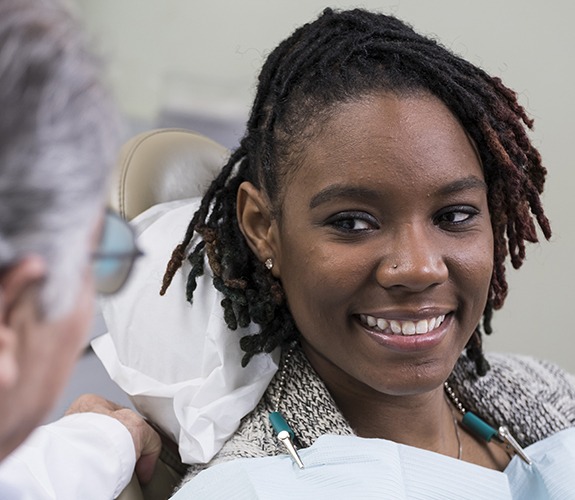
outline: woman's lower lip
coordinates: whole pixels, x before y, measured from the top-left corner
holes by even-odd
[[[425,334],[404,335],[396,334],[387,334],[370,330],[361,324],[363,330],[372,340],[381,345],[395,351],[408,353],[413,352],[425,351],[433,348],[440,344],[447,333],[451,325],[453,319],[453,315],[449,313],[441,325],[430,332]]]

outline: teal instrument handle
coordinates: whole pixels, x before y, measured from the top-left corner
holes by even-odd
[[[293,440],[295,436],[293,431],[282,415],[278,412],[271,412],[269,415],[269,419],[274,430],[278,435],[282,431],[286,431],[290,434],[290,438]]]
[[[487,442],[490,442],[493,437],[498,436],[497,430],[492,427],[480,418],[471,412],[467,411],[464,415],[462,421],[462,425],[464,426],[473,433]]]

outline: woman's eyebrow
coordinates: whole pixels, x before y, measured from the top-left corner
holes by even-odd
[[[359,198],[371,200],[376,200],[381,197],[381,193],[379,193],[375,190],[364,187],[346,185],[336,184],[323,189],[312,197],[309,204],[310,210],[324,203],[331,201],[335,198]]]
[[[452,194],[463,191],[470,190],[475,190],[479,189],[487,192],[487,185],[484,180],[481,179],[476,176],[472,175],[470,176],[456,180],[440,187],[437,191],[437,194],[443,196]]]
[[[310,210],[324,203],[331,201],[335,198],[359,198],[371,201],[377,200],[381,197],[381,193],[373,189],[365,187],[336,184],[323,189],[312,197],[309,204]],[[438,196],[445,196],[459,192],[469,190],[482,190],[487,191],[487,185],[483,180],[476,176],[470,176],[456,180],[440,187],[437,191]]]

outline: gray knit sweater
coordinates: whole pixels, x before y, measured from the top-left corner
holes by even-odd
[[[465,355],[461,356],[449,382],[466,409],[471,410],[493,426],[507,425],[522,446],[527,446],[566,428],[575,426],[575,378],[552,364],[524,356],[492,354],[487,357],[492,368],[485,377],[477,377],[473,364]],[[300,349],[296,349],[284,369],[286,377],[285,392],[279,409],[293,429],[298,438],[297,447],[309,447],[322,434],[353,435],[354,431],[336,406],[325,386],[311,366]],[[285,453],[284,449],[275,436],[268,419],[269,412],[274,411],[279,389],[280,373],[271,382],[257,407],[243,419],[236,433],[228,440],[220,451],[208,464],[191,466],[183,482],[188,481],[205,468],[241,457],[263,457]]]

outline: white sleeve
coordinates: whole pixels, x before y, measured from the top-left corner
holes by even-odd
[[[40,427],[13,453],[0,464],[0,499],[5,500],[41,500],[46,499],[69,500],[103,500],[116,498],[130,481],[135,465],[135,449],[130,433],[120,422],[111,417],[92,413],[83,413],[67,416],[53,423]]]

